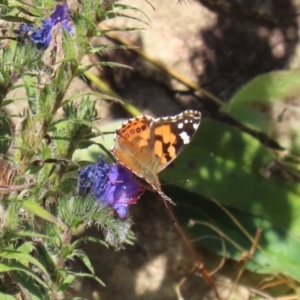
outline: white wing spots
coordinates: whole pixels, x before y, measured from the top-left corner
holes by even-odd
[[[195,123],[194,122],[193,127],[195,130],[199,127],[199,123]]]
[[[178,129],[182,129],[183,127],[183,123],[179,123],[178,125]]]
[[[184,131],[179,134],[181,138],[182,139],[184,144],[188,144],[190,141],[190,136]]]
[[[185,118],[184,123],[187,124],[188,122],[187,118],[186,120]]]

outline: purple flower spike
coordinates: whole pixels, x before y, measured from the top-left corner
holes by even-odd
[[[50,16],[50,18],[42,21],[42,26],[33,32],[30,37],[31,41],[36,45],[37,49],[41,50],[45,50],[49,46],[51,39],[54,26],[58,24],[59,23],[61,23],[63,28],[68,32],[71,34],[74,34],[74,29],[70,15],[69,9],[67,5],[57,5],[55,10]]]
[[[129,206],[136,203],[144,190],[139,184],[134,181],[129,170],[122,166],[114,164],[110,165],[110,166],[104,162],[101,155],[98,160],[97,164],[93,164],[79,171],[78,176],[78,188],[80,196],[90,194],[94,196],[96,202],[100,202],[105,206],[111,206],[116,212],[120,218],[125,218],[127,214]]]

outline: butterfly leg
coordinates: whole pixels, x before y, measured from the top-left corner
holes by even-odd
[[[162,197],[164,201],[166,206],[167,206],[167,202],[172,203],[170,204],[176,205],[171,199],[164,194],[161,190],[157,190],[157,191],[161,197]]]

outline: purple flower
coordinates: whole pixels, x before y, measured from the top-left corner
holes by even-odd
[[[104,191],[105,185],[106,183],[109,170],[109,165],[105,163],[101,156],[100,156],[97,163],[96,164],[92,164],[81,170],[79,170],[78,175],[78,179],[77,183],[78,187],[78,191],[80,195],[85,195],[89,193],[91,193],[95,196],[101,195]]]
[[[46,50],[49,45],[51,40],[52,34],[52,32],[54,25],[52,25],[51,19],[47,19],[49,20],[43,20],[42,22],[42,26],[31,34],[30,39],[35,45],[37,49],[42,50]]]
[[[112,206],[118,214],[120,218],[124,218],[128,211],[128,205],[135,204],[141,195],[144,189],[132,179],[130,171],[124,167],[120,165],[113,164],[110,168],[108,175],[108,180],[103,196],[103,203]],[[102,198],[97,198],[100,200]]]
[[[123,166],[114,164],[109,165],[104,162],[101,155],[98,160],[97,164],[90,165],[84,169],[80,170],[78,176],[78,188],[80,196],[90,194],[94,196],[96,202],[100,201],[105,206],[111,206],[116,211],[120,218],[126,217],[130,205],[136,203],[144,190],[139,184],[134,181],[130,171]]]
[[[72,22],[70,15],[69,9],[67,5],[57,5],[55,10],[50,16],[50,18],[42,21],[42,26],[34,32],[32,34],[30,38],[32,42],[36,45],[37,49],[43,50],[48,48],[47,47],[49,46],[51,39],[52,35],[52,31],[55,25],[59,23],[61,23],[63,28],[72,35],[74,33],[74,29],[71,22]]]
[[[74,34],[74,27],[73,27],[69,9],[67,5],[57,5],[54,12],[50,15],[49,19],[42,20],[42,24],[40,28],[36,29],[31,25],[24,24],[20,24],[19,28],[15,32],[16,36],[20,34],[20,32],[24,34],[24,33],[33,31],[30,37],[30,39],[35,45],[37,49],[42,50],[46,50],[49,45],[51,40],[53,28],[60,22],[62,26],[69,34]]]
[[[19,35],[25,32],[28,32],[35,31],[35,27],[33,25],[29,24],[20,24],[18,28],[14,30],[14,33],[17,35]]]
[[[20,43],[22,43],[29,37],[30,33],[34,32],[35,31],[35,27],[33,25],[29,24],[20,24],[18,28],[17,28],[13,31],[14,33],[17,37],[17,41]]]

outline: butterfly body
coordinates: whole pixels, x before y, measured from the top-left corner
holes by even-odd
[[[157,174],[167,167],[178,155],[189,142],[199,126],[201,119],[201,113],[197,111],[188,110],[178,115],[154,119],[154,118],[145,115],[140,117],[130,119],[117,130],[115,134],[115,144],[112,150],[113,155],[115,156],[116,160],[130,170],[136,175],[146,182],[149,188],[157,192],[166,200],[173,203],[171,199],[166,196],[161,189],[161,186]]]

